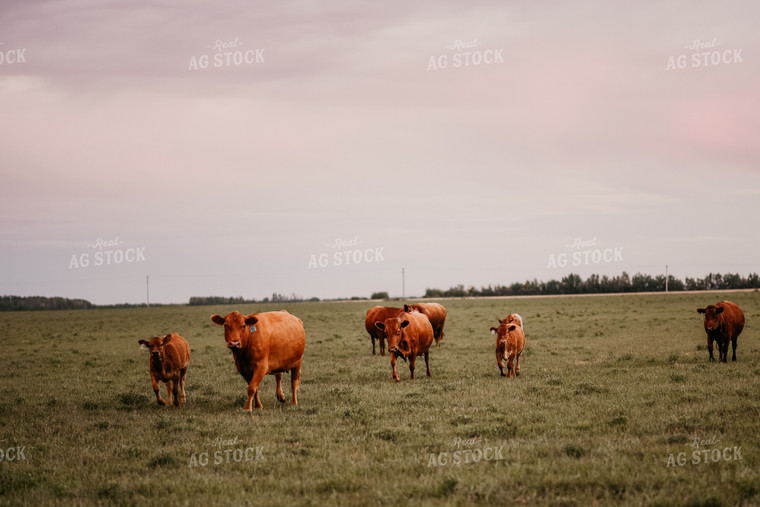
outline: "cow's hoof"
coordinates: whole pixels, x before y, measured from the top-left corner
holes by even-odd
[[[282,403],[284,403],[286,400],[285,396],[279,397],[281,396],[277,396],[278,401]]]

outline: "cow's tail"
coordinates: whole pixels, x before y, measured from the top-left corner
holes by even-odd
[[[441,332],[436,340],[436,345],[438,346],[443,339],[445,335],[445,334],[442,330]]]

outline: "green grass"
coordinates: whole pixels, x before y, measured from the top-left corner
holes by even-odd
[[[236,307],[166,307],[146,309],[0,313],[3,367],[0,371],[0,448],[23,446],[26,460],[0,463],[0,504],[177,504],[358,505],[439,504],[642,505],[760,505],[760,344],[755,323],[760,315],[760,294],[743,293],[727,295],[670,295],[442,301],[449,311],[444,341],[431,349],[431,379],[417,366],[417,380],[409,381],[408,363],[399,362],[400,383],[392,383],[389,357],[372,356],[363,321],[369,302],[279,304]],[[263,411],[243,413],[246,387],[226,349],[221,329],[208,319],[214,313],[267,311],[285,307],[304,321],[307,337],[298,407],[290,406],[289,375],[283,376],[288,403],[280,404],[274,397],[274,378],[268,375],[262,384]],[[191,344],[192,357],[187,379],[187,404],[182,410],[157,405],[150,385],[147,353],[138,348],[137,340],[177,331]],[[702,320],[695,309],[728,298],[743,307],[748,322],[739,340],[737,363],[708,363]],[[509,380],[499,376],[490,327],[513,311],[525,319],[526,345],[519,378]],[[716,448],[741,447],[741,460],[691,464],[692,442],[716,437]],[[264,459],[214,464],[214,452],[259,447]],[[503,459],[455,464],[454,452],[501,448]],[[685,451],[690,459],[685,466],[667,467],[668,457]],[[203,453],[209,453],[207,466],[190,466]],[[218,446],[215,441],[237,439],[238,444]]]

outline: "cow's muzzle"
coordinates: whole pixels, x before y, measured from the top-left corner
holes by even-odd
[[[227,347],[231,349],[238,349],[242,346],[241,345],[240,341],[230,341],[229,343],[228,341]]]

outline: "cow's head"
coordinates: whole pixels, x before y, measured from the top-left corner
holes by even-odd
[[[140,348],[146,350],[150,351],[152,359],[163,362],[164,356],[164,346],[171,341],[171,334],[161,337],[154,337],[147,341],[145,340],[139,340]]]
[[[252,329],[258,321],[257,317],[253,314],[246,317],[236,311],[225,316],[215,315],[211,316],[211,320],[216,324],[224,326],[224,334],[228,349],[240,349],[246,343]]]
[[[710,305],[705,308],[701,308],[697,309],[697,312],[705,315],[705,320],[704,324],[706,331],[711,332],[717,330],[720,326],[720,314],[724,311],[723,307],[712,305]]]
[[[376,321],[375,326],[383,332],[388,342],[388,349],[390,353],[406,358],[410,350],[409,344],[404,341],[403,331],[405,327],[409,325],[409,321],[398,317],[386,319],[384,322]]]
[[[418,305],[414,304],[410,305],[406,304],[404,306],[404,311],[408,313],[415,312],[421,313]]]
[[[497,327],[490,327],[491,334],[496,334],[499,341],[505,340],[508,333],[515,330],[517,326],[506,319],[502,320],[499,320],[500,325]]]

